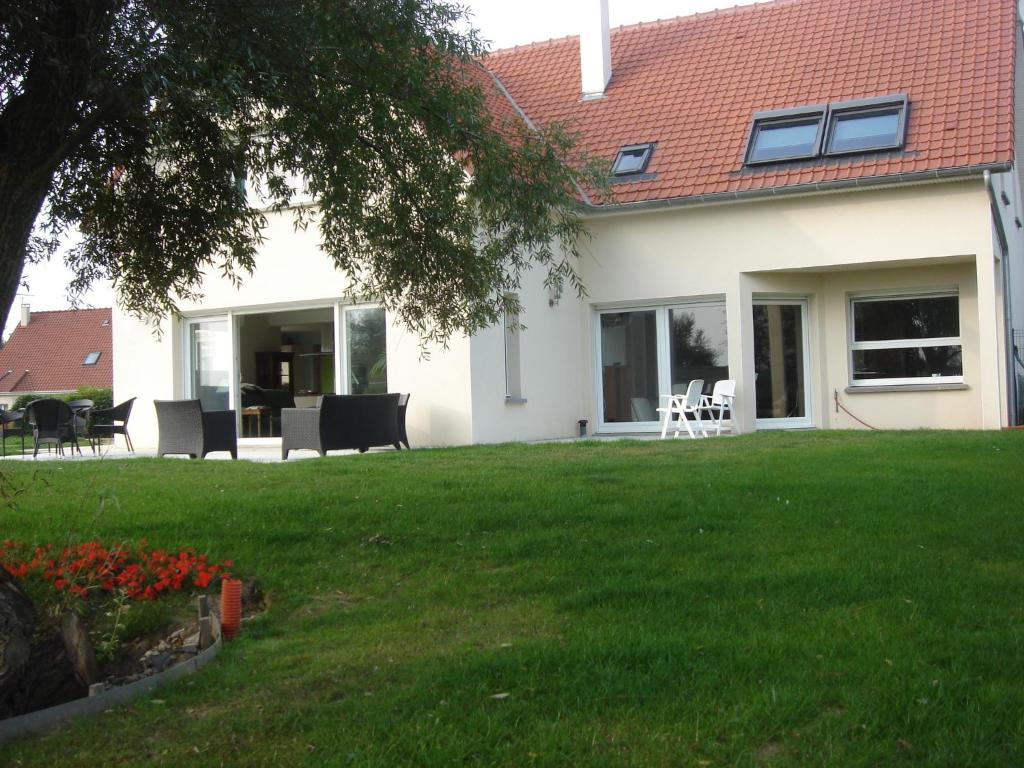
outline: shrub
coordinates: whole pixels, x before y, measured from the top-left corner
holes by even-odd
[[[89,387],[81,387],[72,392],[58,397],[67,402],[84,399],[93,400],[95,409],[105,409],[113,406],[113,394],[111,388]],[[16,398],[10,409],[15,410],[23,409],[34,400],[53,396],[39,393],[25,393]]]

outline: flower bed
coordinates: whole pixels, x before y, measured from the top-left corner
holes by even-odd
[[[13,655],[19,666],[11,669],[0,668],[0,718],[23,713],[84,696],[91,684],[129,679],[148,672],[141,663],[149,650],[166,639],[168,631],[196,622],[194,613],[190,614],[190,596],[217,587],[233,565],[230,560],[218,563],[189,547],[169,551],[138,543],[92,541],[59,547],[50,545],[32,546],[10,540],[0,542],[1,587],[0,612],[9,618],[4,641],[19,642],[24,646],[22,653]]]

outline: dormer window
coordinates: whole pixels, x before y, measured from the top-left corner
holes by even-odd
[[[902,148],[904,143],[908,102],[906,94],[896,94],[882,97],[755,113],[744,159],[746,166]]]
[[[820,151],[820,137],[827,107],[821,106],[769,111],[755,114],[745,161],[749,165],[815,157]]]
[[[89,352],[85,357],[82,366],[93,366],[97,364],[100,358],[101,352]]]
[[[905,95],[838,103],[830,106],[828,130],[824,154],[831,155],[894,149],[903,146],[905,135],[905,122],[907,99]]]
[[[634,145],[621,148],[618,153],[612,168],[612,176],[617,177],[634,176],[645,172],[649,163],[653,148],[652,142],[647,144]]]

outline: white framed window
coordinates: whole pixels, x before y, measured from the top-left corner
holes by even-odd
[[[694,299],[674,302],[598,309],[596,315],[597,386],[600,429],[609,432],[655,431],[660,428],[657,409],[666,395],[684,393],[690,381],[697,378],[705,380],[705,391],[709,393],[716,380],[729,378],[725,301],[720,300]]]
[[[963,375],[958,292],[954,290],[908,294],[854,296],[850,298],[850,386],[877,386],[931,383],[963,383]]]

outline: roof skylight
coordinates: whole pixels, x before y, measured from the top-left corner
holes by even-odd
[[[632,176],[644,173],[649,163],[653,150],[653,142],[644,144],[634,145],[624,147],[619,150],[612,168],[612,175],[616,177]]]

